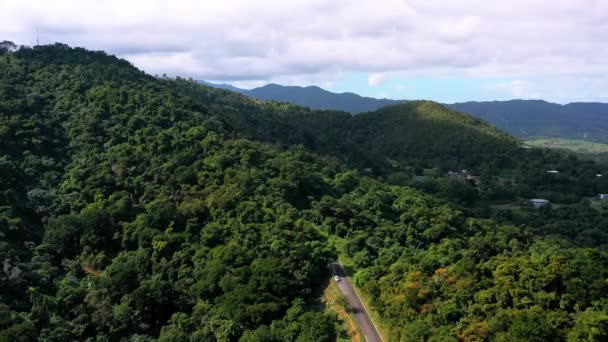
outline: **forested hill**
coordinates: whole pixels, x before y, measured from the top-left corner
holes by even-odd
[[[466,115],[447,111],[437,104],[423,102],[388,108],[377,113],[387,123],[369,125],[367,115],[355,120],[344,112],[317,112],[287,104],[252,100],[234,93],[205,87],[190,81],[152,78],[113,56],[58,44],[0,52],[0,259],[0,341],[331,341],[346,337],[336,315],[322,309],[315,299],[327,276],[327,261],[340,255],[353,261],[355,282],[366,295],[393,340],[435,340],[442,341],[605,340],[608,336],[608,252],[608,220],[586,202],[570,207],[527,211],[518,216],[476,216],[436,197],[407,187],[388,185],[380,178],[368,177],[351,168],[357,156],[404,171],[408,164],[435,164],[452,153],[449,163],[472,154],[490,168],[490,146],[505,145],[498,153],[514,150],[535,168],[568,161],[572,168],[564,166],[563,191],[591,191],[601,183],[589,182],[586,173],[601,166],[568,156],[523,151],[510,137]],[[521,178],[531,193],[552,184],[550,179]],[[429,153],[416,157],[413,151],[427,146]],[[369,146],[371,136],[387,145]],[[432,144],[433,139],[444,139],[446,143]],[[459,139],[453,130],[465,132]]]
[[[314,111],[292,104],[250,100],[243,96],[226,91],[203,87],[191,82],[179,80],[171,84],[180,92],[207,103],[212,99],[217,111],[221,111],[226,119],[244,136],[276,143],[281,142],[288,145],[301,144],[313,150],[338,157],[358,168],[390,169],[389,160],[397,161],[401,164],[419,167],[439,167],[444,170],[463,168],[481,169],[497,162],[501,164],[520,157],[526,153],[517,140],[482,121],[465,114],[450,110],[439,104],[428,101],[413,101],[386,107],[377,111],[354,116],[338,111]],[[238,111],[234,106],[235,101],[239,102]]]
[[[507,167],[510,161],[525,154],[518,141],[488,124],[469,115],[450,110],[439,104],[427,101],[411,101],[406,103],[383,108],[375,112],[366,113],[355,116],[348,123],[348,137],[363,151],[372,155],[380,156],[421,168],[439,166],[442,170],[468,168],[480,171],[485,168]],[[508,156],[503,158],[497,158],[498,155]]]
[[[128,63],[101,53],[57,45],[22,49],[0,56],[0,251],[3,267],[0,273],[0,341],[149,340],[153,337],[177,342],[192,336],[199,340],[233,340],[266,325],[267,335],[325,341],[336,337],[335,318],[313,310],[304,302],[325,273],[330,250],[320,234],[300,210],[332,189],[335,172],[325,171],[301,150],[282,151],[252,141],[236,139],[234,132],[203,104],[180,95],[160,81],[142,73]]]
[[[526,139],[544,137],[564,138],[608,142],[608,104],[602,103],[572,103],[564,105],[538,100],[513,100],[509,101],[469,102],[446,104],[451,109],[468,113],[487,122],[516,137]],[[355,114],[374,111],[386,106],[394,105],[404,101],[364,97],[351,93],[345,93],[341,94],[330,92],[314,86],[304,87],[271,84],[249,90],[238,88],[225,84],[220,85],[200,81],[204,84],[241,93],[254,98],[279,101],[292,103],[316,109],[340,110]]]

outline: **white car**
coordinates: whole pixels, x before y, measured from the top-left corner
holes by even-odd
[[[334,279],[337,283],[338,282],[342,279],[340,277],[336,275],[335,277],[334,275]]]

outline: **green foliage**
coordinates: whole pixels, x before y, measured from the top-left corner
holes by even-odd
[[[2,275],[2,302],[10,319],[2,319],[0,331],[8,339],[84,340],[104,336],[112,340],[153,338],[174,339],[193,334],[201,339],[235,340],[246,331],[280,320],[297,297],[308,296],[325,271],[330,252],[316,229],[297,210],[308,206],[311,200],[329,190],[328,175],[303,150],[282,151],[260,143],[238,139],[230,127],[209,112],[203,104],[176,93],[162,81],[147,76],[125,63],[107,55],[56,45],[21,50],[0,56],[0,138],[2,178],[1,216],[3,268]],[[292,335],[303,340],[332,339],[335,325],[326,319],[318,319],[307,306],[294,321],[303,321]],[[24,311],[23,319],[15,318]]]
[[[463,341],[484,340],[603,340],[606,335],[607,283],[606,218],[585,203],[569,208],[550,208],[497,217],[498,221],[476,217],[468,207],[483,194],[497,194],[491,187],[480,189],[441,178],[426,182],[420,187],[443,196],[443,200],[411,188],[383,183],[381,176],[393,174],[391,183],[403,183],[405,176],[427,167],[435,179],[446,168],[477,166],[490,185],[492,169],[512,175],[518,192],[551,192],[555,196],[580,196],[603,184],[594,178],[598,164],[543,150],[525,151],[514,139],[479,121],[428,102],[414,102],[355,117],[339,112],[313,112],[297,106],[250,100],[236,94],[204,87],[191,81],[152,78],[113,56],[58,44],[3,52],[0,56],[0,278],[0,341],[40,340],[229,341],[335,341],[339,324],[335,315],[320,312],[310,300],[327,275],[327,262],[335,256],[326,238],[331,234],[345,239],[344,252],[355,262],[355,283],[363,290],[395,340]],[[558,177],[545,174],[548,166],[562,170]],[[352,167],[373,169],[357,172]]]
[[[311,150],[360,170],[370,170],[369,174],[383,177],[391,184],[412,186],[467,206],[478,200],[513,200],[518,197],[531,198],[549,198],[552,202],[565,203],[577,202],[580,198],[602,192],[606,181],[597,178],[596,174],[608,170],[607,166],[591,160],[585,160],[566,152],[549,149],[526,148],[517,140],[480,120],[429,101],[412,101],[353,116],[343,112],[327,111],[314,111],[290,104],[253,100],[237,93],[203,86],[193,82],[179,79],[165,82],[178,92],[204,102],[211,112],[219,113],[244,137],[286,146],[300,144]],[[446,182],[441,176],[448,172],[465,169],[482,178],[479,188]],[[425,169],[430,170],[428,180],[422,183],[408,182],[414,174],[423,175]],[[560,170],[559,175],[547,174],[548,170]]]

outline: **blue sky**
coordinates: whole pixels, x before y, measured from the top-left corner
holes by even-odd
[[[332,91],[348,91],[375,97],[430,99],[445,102],[476,100],[532,99],[540,98],[559,103],[578,101],[608,101],[608,0],[579,0],[511,0],[507,1],[465,0],[295,0],[281,2],[274,0],[234,0],[212,1],[188,0],[59,0],[53,1],[25,0],[0,0],[0,38],[26,45],[34,44],[38,27],[41,44],[58,42],[106,51],[126,59],[150,74],[178,76],[217,81],[247,88],[273,83],[292,85],[317,85]]]
[[[327,88],[334,92],[353,92],[365,96],[380,98],[401,99],[430,99],[445,103],[449,103],[473,100],[482,101],[505,100],[522,97],[522,94],[514,94],[513,89],[498,88],[494,85],[507,84],[512,80],[504,79],[487,79],[452,77],[401,77],[388,79],[380,84],[373,86],[369,84],[368,75],[354,72]]]
[[[380,98],[401,99],[429,99],[445,103],[450,103],[468,101],[500,101],[514,99],[543,99],[563,104],[571,102],[608,102],[608,92],[605,87],[608,83],[604,76],[590,77],[564,77],[548,76],[512,79],[508,78],[502,78],[460,77],[456,76],[446,77],[427,77],[421,76],[411,77],[400,75],[385,78],[378,82],[370,82],[371,76],[363,73],[353,73],[345,76],[337,82],[326,85],[326,89],[335,92],[352,92],[365,96]]]

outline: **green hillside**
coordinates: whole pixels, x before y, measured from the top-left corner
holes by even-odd
[[[348,126],[352,141],[362,149],[377,155],[395,159],[411,164],[418,164],[425,167],[440,165],[443,169],[474,168],[492,163],[496,160],[496,155],[518,153],[519,146],[516,140],[486,123],[465,114],[449,110],[439,104],[427,101],[415,101],[384,108],[374,112],[354,116]]]
[[[391,340],[435,340],[439,341],[602,340],[608,337],[608,251],[608,220],[586,202],[560,208],[522,209],[519,214],[477,212],[412,188],[387,184],[384,180],[391,173],[430,166],[439,169],[464,166],[487,171],[506,165],[499,173],[510,174],[532,193],[551,187],[556,193],[593,192],[606,184],[586,175],[604,166],[551,151],[522,149],[514,139],[479,121],[428,102],[406,104],[354,118],[343,112],[317,112],[291,105],[256,100],[182,80],[156,79],[111,56],[58,44],[0,53],[0,64],[0,341],[332,341],[344,336],[336,315],[324,312],[316,302],[318,290],[327,279],[327,262],[341,253],[354,260],[355,281],[390,332]],[[546,167],[561,167],[560,179],[546,179]],[[361,166],[379,170],[362,176]],[[331,242],[338,238],[345,242],[341,250]],[[438,179],[439,186],[458,184]]]
[[[469,203],[481,199],[496,199],[513,200],[518,197],[547,197],[556,202],[571,203],[608,190],[606,182],[595,178],[596,173],[602,173],[606,166],[590,161],[573,161],[576,157],[568,153],[549,149],[527,149],[517,140],[480,120],[429,101],[413,101],[354,116],[337,111],[313,111],[292,104],[253,100],[233,92],[202,86],[192,81],[179,80],[167,82],[169,86],[184,94],[207,104],[210,111],[221,114],[240,136],[286,146],[297,144],[341,162],[352,168],[362,170],[371,169],[373,175],[389,180],[393,184],[409,184],[446,198]],[[484,186],[480,189],[446,183],[443,179],[430,179],[424,184],[410,184],[409,180],[415,175],[421,175],[425,169],[437,169],[438,175],[445,175],[448,171],[465,169],[485,180]],[[560,170],[559,176],[549,176],[546,170]],[[508,188],[500,185],[509,182]]]
[[[396,158],[405,163],[427,166],[440,164],[445,169],[463,167],[473,168],[496,159],[495,154],[516,150],[519,146],[517,140],[489,125],[468,115],[452,111],[436,103],[425,101],[414,101],[384,108],[377,111],[351,116],[344,112],[328,111],[314,111],[288,103],[277,104],[273,102],[252,100],[232,92],[201,86],[195,83],[181,80],[177,82],[178,91],[203,101],[213,100],[215,109],[245,136],[289,145],[296,143],[321,152],[333,154],[362,167],[371,162],[370,167],[387,167],[386,159]],[[240,101],[236,109],[232,101]],[[485,160],[476,160],[480,156]]]

